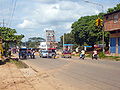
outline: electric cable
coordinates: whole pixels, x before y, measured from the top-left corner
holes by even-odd
[[[13,9],[10,20],[8,27],[10,27],[11,26],[14,14],[16,8],[17,0],[16,0],[12,3],[15,3],[13,5]]]

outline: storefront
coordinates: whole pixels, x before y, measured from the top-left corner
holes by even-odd
[[[110,53],[112,54],[116,53],[114,54],[120,54],[120,34],[117,30],[116,33],[114,33],[110,34]]]
[[[120,55],[120,10],[119,10],[111,13],[109,13],[104,15],[104,31],[110,32],[110,37],[109,35],[110,39],[110,43],[109,41],[110,45],[110,50],[109,48],[110,54],[115,55]]]

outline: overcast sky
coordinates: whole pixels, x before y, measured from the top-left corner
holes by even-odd
[[[30,37],[38,36],[41,37],[45,38],[45,30],[55,30],[56,36],[57,41],[59,41],[59,37],[65,33],[67,33],[71,31],[71,24],[77,20],[82,16],[93,15],[97,14],[102,11],[101,7],[97,5],[91,3],[87,3],[83,1],[88,1],[101,4],[104,6],[104,11],[105,13],[107,9],[113,7],[117,4],[120,3],[120,0],[6,0],[0,0],[0,23],[2,27],[1,21],[2,23],[2,21],[4,17],[5,25],[6,26],[8,26],[17,30],[18,34],[23,34],[27,37],[24,38],[24,40],[29,38]],[[13,10],[15,10],[14,14],[13,11]],[[15,2],[15,1],[16,1],[16,5]]]

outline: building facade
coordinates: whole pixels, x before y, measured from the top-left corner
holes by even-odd
[[[47,50],[47,46],[46,42],[40,42],[40,44],[39,48],[42,50]]]
[[[117,54],[115,55],[120,55],[120,10],[110,13],[104,15],[104,30],[110,32],[110,53],[114,55]]]
[[[55,48],[56,44],[55,39],[55,31],[53,30],[46,30],[46,38],[47,48]]]

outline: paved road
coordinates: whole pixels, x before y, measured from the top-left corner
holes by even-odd
[[[48,73],[58,80],[59,80],[72,87],[75,87],[76,89],[71,88],[68,90],[120,90],[120,62],[115,61],[103,60],[91,60],[89,59],[81,60],[78,58],[77,57],[70,59],[65,58],[64,60],[63,58],[53,59],[41,58],[37,57],[36,59],[26,60],[23,61],[28,64],[33,68],[40,72],[43,72]],[[61,88],[60,90],[62,90]]]

